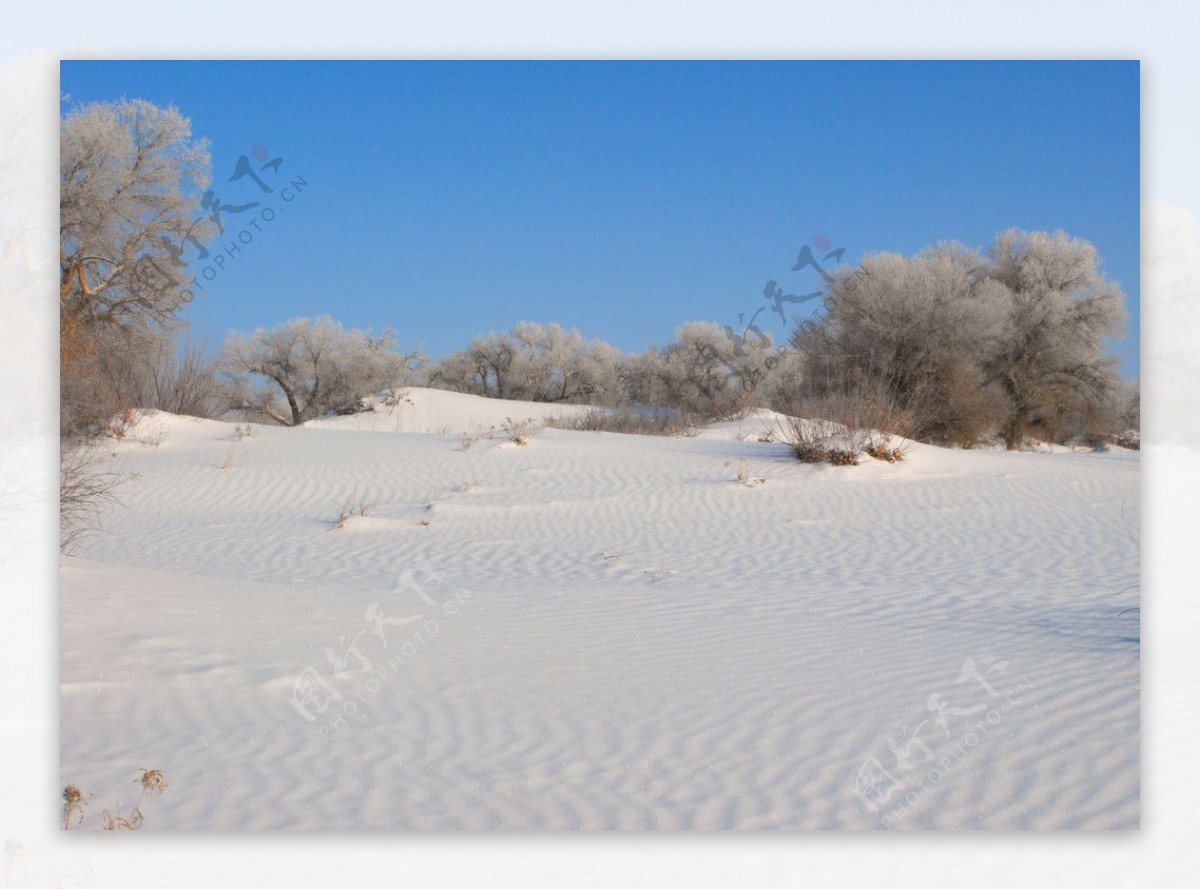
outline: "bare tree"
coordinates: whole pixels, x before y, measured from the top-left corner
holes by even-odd
[[[223,413],[217,376],[217,359],[204,342],[186,339],[178,343],[170,330],[163,333],[151,347],[149,357],[140,366],[137,405],[183,415],[210,418]]]
[[[220,365],[226,384],[226,401],[228,409],[255,412],[281,424],[293,426],[333,411],[350,409],[362,396],[398,386],[424,357],[418,353],[400,354],[393,349],[393,334],[389,331],[378,337],[359,330],[347,331],[327,316],[316,319],[298,318],[270,330],[260,329],[248,337],[237,333],[231,334],[222,351]]]

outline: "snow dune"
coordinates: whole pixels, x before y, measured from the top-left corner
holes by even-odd
[[[691,439],[536,429],[522,448],[498,433],[465,444],[462,436],[553,409],[414,388],[400,404],[292,429],[258,426],[238,440],[234,425],[152,413],[112,449],[111,466],[133,474],[104,531],[62,562],[61,778],[92,793],[91,811],[134,798],[136,768],[163,769],[171,787],[143,803],[147,828],[623,828],[1131,828],[1139,824],[1138,454],[1129,452],[1037,454],[957,451],[914,445],[902,463],[839,467],[799,465],[781,444],[757,441],[765,417],[713,426]],[[766,481],[753,488],[736,481],[741,466]],[[335,527],[344,504],[369,507]]]
[[[414,387],[399,391],[393,396],[385,394],[365,400],[371,409],[361,413],[307,422],[307,428],[443,434],[478,435],[501,428],[508,422],[534,424],[550,419],[584,415],[593,409],[588,406],[482,398],[468,394]]]

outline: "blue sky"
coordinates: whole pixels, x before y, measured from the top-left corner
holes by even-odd
[[[465,345],[472,336],[527,320],[562,323],[628,351],[668,343],[677,324],[697,319],[733,325],[768,305],[761,294],[768,278],[795,295],[818,289],[816,270],[791,271],[802,246],[827,238],[849,264],[878,250],[909,253],[948,239],[983,248],[1004,229],[1063,230],[1096,244],[1106,273],[1124,287],[1130,312],[1129,336],[1114,345],[1126,376],[1137,376],[1139,357],[1139,67],[1137,62],[156,62],[64,61],[60,72],[64,107],[128,97],[177,106],[212,145],[214,190],[224,205],[260,204],[224,218],[227,234],[208,243],[209,260],[184,252],[203,287],[185,314],[194,331],[217,346],[230,330],[270,326],[296,316],[330,314],[349,327],[394,328],[402,345],[439,356]],[[258,146],[283,163],[260,173],[269,195],[247,177],[230,182],[238,158]],[[756,323],[779,340],[813,303],[790,312],[787,327],[767,309]],[[254,237],[206,279],[202,271],[243,229]]]

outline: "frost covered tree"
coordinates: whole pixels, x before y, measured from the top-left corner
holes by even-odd
[[[929,440],[970,444],[981,436],[1000,432],[1009,448],[1016,448],[1028,432],[1057,437],[1084,418],[1098,418],[1102,407],[1112,403],[1116,360],[1104,353],[1106,339],[1119,333],[1124,315],[1122,291],[1100,274],[1094,246],[1061,233],[1024,233],[1012,230],[998,237],[986,256],[957,245],[940,245],[910,257],[893,254],[868,255],[856,269],[839,272],[829,286],[825,315],[799,328],[792,341],[803,355],[802,395],[821,397],[853,390],[885,393],[907,417],[909,435]]]
[[[664,407],[707,417],[725,416],[767,401],[780,382],[792,373],[794,366],[787,361],[790,350],[773,349],[769,336],[707,322],[692,321],[677,328],[674,341],[666,346],[624,356],[619,360],[618,371],[621,400],[625,404]]]
[[[966,444],[999,422],[997,399],[987,392],[981,358],[993,348],[1004,311],[1004,293],[990,278],[984,256],[955,244],[942,244],[911,257],[886,252],[866,257],[856,269],[839,272],[828,289],[827,312],[816,324],[801,325],[793,341],[804,357],[804,396],[822,398],[845,395],[851,391],[886,393],[889,400],[907,414],[905,434],[934,441],[954,440]]]
[[[361,397],[400,385],[423,357],[419,353],[401,354],[393,348],[393,334],[389,331],[377,338],[361,330],[346,331],[328,316],[316,319],[298,318],[271,329],[259,329],[249,336],[232,333],[223,347],[219,363],[225,380],[228,409],[254,412],[282,424],[294,426],[327,413],[351,408]]]
[[[476,337],[466,349],[448,356],[429,370],[428,381],[431,386],[495,398],[550,402],[610,404],[617,398],[619,351],[599,340],[586,341],[577,330],[565,330],[557,324],[544,325],[522,321],[512,331]]]
[[[518,349],[510,333],[493,333],[475,337],[466,349],[453,353],[430,367],[427,374],[427,383],[433,387],[488,397],[507,399],[521,398],[516,394],[520,389],[520,373]]]
[[[765,361],[766,374],[759,388],[765,406],[782,413],[795,415],[798,410],[797,397],[802,392],[805,376],[804,360],[800,351],[794,348],[776,349]]]
[[[1088,416],[1112,401],[1120,384],[1115,358],[1103,351],[1107,340],[1121,333],[1126,317],[1123,291],[1102,274],[1094,245],[1063,233],[1027,233],[1012,229],[999,236],[989,251],[991,278],[1003,286],[1004,308],[1002,323],[995,347],[984,364],[989,378],[1001,387],[1008,401],[1003,433],[1007,447],[1016,447],[1028,432],[1057,435],[1071,416]]]
[[[151,330],[167,328],[188,298],[185,276],[174,252],[190,232],[194,237],[206,233],[201,192],[208,185],[210,162],[206,141],[192,138],[189,121],[173,108],[163,108],[141,100],[83,106],[68,113],[60,122],[60,336],[61,426],[64,436],[86,433],[117,411],[134,406],[126,402],[136,367],[151,360],[159,340]]]
[[[1116,402],[1117,423],[1121,431],[1131,430],[1140,431],[1141,426],[1140,391],[1140,379],[1125,384],[1118,392]]]
[[[692,321],[677,328],[674,342],[661,351],[661,366],[656,370],[666,406],[708,417],[726,416],[757,403],[756,391],[768,374],[768,361],[772,354],[770,338],[707,322]]]
[[[707,416],[722,413],[725,398],[730,390],[731,369],[725,363],[733,357],[734,345],[717,324],[705,322],[687,322],[676,330],[675,341],[666,347],[661,375],[668,406]]]
[[[534,401],[603,404],[610,404],[617,395],[617,364],[620,354],[615,348],[600,340],[586,341],[577,329],[565,330],[558,324],[545,325],[523,322],[514,327],[512,338],[518,351],[519,387],[521,397]]]
[[[665,380],[665,359],[661,349],[651,347],[643,352],[624,355],[618,362],[617,372],[622,402],[628,405],[643,406],[669,407],[669,397]]]
[[[60,122],[60,512],[63,549],[97,522],[100,504],[109,499],[118,477],[99,468],[99,450],[87,440],[105,428],[114,415],[143,404],[157,369],[161,369],[164,343],[169,341],[176,312],[186,299],[183,279],[169,245],[179,242],[201,217],[201,191],[208,183],[210,161],[206,141],[192,139],[189,122],[176,110],[138,100],[85,106],[71,111]],[[203,386],[201,369],[184,383],[179,374],[175,381],[194,393]]]
[[[209,182],[210,159],[207,140],[193,140],[189,121],[174,107],[162,108],[140,99],[89,105],[70,112],[60,124],[60,301],[66,318],[119,323],[168,320],[189,297],[176,252],[187,238],[204,234],[201,194]]]

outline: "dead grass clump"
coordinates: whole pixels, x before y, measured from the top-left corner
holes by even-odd
[[[136,422],[136,413],[134,408],[126,407],[119,413],[110,418],[101,432],[118,440],[123,440],[128,434]]]
[[[487,437],[487,433],[478,431],[472,432],[463,431],[460,435],[460,444],[456,451],[465,452],[469,450],[475,442]]]
[[[64,787],[62,794],[64,802],[62,810],[62,824],[64,831],[71,827],[73,818],[76,825],[81,824],[83,819],[83,807],[86,803],[84,793],[74,785],[69,784]]]
[[[758,487],[766,483],[765,477],[756,476],[751,474],[748,461],[744,458],[739,461],[736,478],[739,483],[748,487]]]
[[[501,425],[501,429],[510,441],[519,446],[523,447],[527,445],[529,440],[529,421],[515,421],[510,417]]]
[[[669,410],[640,411],[628,407],[615,409],[595,407],[585,413],[547,418],[545,424],[549,427],[574,431],[595,432],[606,432],[637,435],[678,436],[692,437],[698,434],[699,424],[695,417],[684,412]]]
[[[101,816],[101,829],[106,830],[139,830],[145,822],[141,808],[144,797],[148,793],[161,794],[168,786],[163,773],[157,769],[141,769],[134,781],[139,782],[142,787],[138,797],[128,815],[122,815],[119,805],[111,811],[105,808]],[[63,827],[66,831],[73,825],[81,825],[83,821],[83,808],[87,803],[85,794],[73,784],[67,784],[63,790]]]
[[[661,565],[652,570],[647,570],[643,573],[649,577],[649,583],[658,583],[668,578],[674,573]]]
[[[879,442],[870,442],[865,449],[865,453],[878,460],[890,463],[896,463],[903,459],[903,449],[888,447],[885,443]]]
[[[849,449],[834,448],[827,451],[825,459],[827,463],[836,466],[858,466],[860,458],[860,452]]]
[[[841,424],[823,420],[812,420],[789,416],[775,437],[789,446],[797,459],[804,463],[826,463],[836,466],[857,466],[864,447],[863,436]]]
[[[789,443],[795,456],[800,462],[813,464],[826,462],[829,452],[827,448],[817,443],[811,442],[797,442],[793,443]]]
[[[348,498],[339,509],[338,516],[331,528],[335,530],[345,528],[349,520],[354,517],[366,517],[377,505],[373,502],[368,502],[364,497]]]

